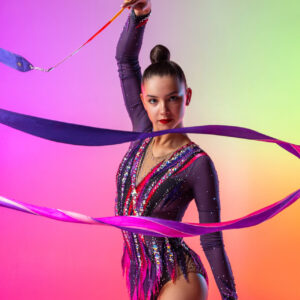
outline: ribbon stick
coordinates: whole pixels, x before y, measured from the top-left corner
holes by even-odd
[[[112,19],[110,20],[91,37],[83,44],[69,55],[56,64],[54,66],[47,69],[42,68],[33,66],[30,62],[23,57],[19,55],[4,49],[0,48],[0,61],[8,66],[13,68],[19,71],[25,72],[33,70],[37,70],[45,72],[49,72],[51,71],[58,66],[77,53],[77,52],[91,41],[102,31],[109,25],[123,12],[125,8],[122,8],[118,13],[114,15]]]
[[[240,218],[228,221],[216,223],[187,223],[164,219],[142,216],[118,216],[95,218],[78,213],[64,210],[37,206],[17,201],[10,200],[0,196],[0,206],[13,209],[32,214],[66,222],[86,224],[97,225],[105,225],[117,227],[117,228],[140,234],[162,237],[188,237],[210,233],[224,230],[245,228],[257,225],[273,217],[296,201],[300,196],[300,189],[279,201]]]
[[[250,129],[242,127],[225,125],[208,125],[188,127],[176,128],[158,131],[146,132],[124,131],[99,128],[81,125],[46,119],[42,118],[18,113],[2,109],[0,109],[0,123],[35,136],[57,142],[76,145],[93,146],[100,146],[118,144],[161,135],[174,132],[179,133],[187,133],[208,134],[247,139],[265,142],[275,143],[298,158],[300,158],[300,145],[293,144],[283,141],[277,139]]]

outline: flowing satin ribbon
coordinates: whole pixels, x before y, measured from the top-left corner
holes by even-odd
[[[173,132],[188,133],[196,133],[220,135],[260,141],[276,143],[300,159],[300,146],[279,140],[250,129],[241,127],[221,125],[210,125],[178,128],[152,132],[133,132],[98,128],[75,124],[46,119],[41,118],[0,109],[0,123],[33,135],[58,142],[77,145],[98,146],[117,144],[160,135]],[[241,218],[224,222],[203,224],[204,223],[186,223],[150,217],[136,216],[121,216],[94,218],[81,214],[60,209],[46,208],[20,202],[10,200],[0,196],[0,205],[9,208],[58,220],[79,223],[107,225],[138,233],[159,236],[178,237],[198,235],[229,229],[234,229],[254,226],[274,216],[297,200],[300,196],[300,190],[297,190],[285,198],[275,203],[261,209]]]
[[[271,218],[296,201],[300,196],[300,189],[279,201],[240,218],[223,222],[215,223],[187,223],[157,218],[140,216],[119,216],[95,218],[78,213],[64,210],[42,207],[18,201],[14,201],[0,196],[0,206],[6,207],[24,212],[49,218],[61,221],[86,224],[99,225],[108,225],[132,232],[146,235],[162,237],[188,237],[210,233],[223,230],[236,229],[244,228],[254,226],[263,222]]]
[[[91,41],[102,31],[109,25],[123,12],[125,8],[122,8],[118,13],[114,15],[112,19],[110,20],[92,36],[83,44],[69,55],[52,67],[46,69],[38,67],[34,67],[28,60],[23,57],[19,55],[4,49],[0,48],[0,61],[10,67],[22,72],[25,72],[33,70],[37,70],[45,72],[49,72],[61,64],[74,55],[82,48]]]
[[[247,128],[235,126],[223,125],[208,125],[188,127],[168,129],[159,131],[145,132],[125,131],[99,128],[76,124],[47,119],[23,114],[2,109],[0,109],[0,123],[16,129],[30,134],[36,136],[53,141],[75,145],[94,146],[100,146],[117,144],[163,135],[169,133],[192,133],[218,135],[266,142],[275,143],[287,151],[299,158],[300,158],[300,145],[292,144],[269,136]]]
[[[23,57],[19,55],[1,48],[0,49],[0,62],[10,67],[22,72],[26,72],[34,69],[33,65],[30,62]]]

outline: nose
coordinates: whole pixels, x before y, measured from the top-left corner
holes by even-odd
[[[160,108],[160,114],[165,117],[168,117],[169,113],[169,109],[167,104],[163,101],[162,102]]]

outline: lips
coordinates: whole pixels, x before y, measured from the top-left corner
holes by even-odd
[[[171,119],[163,119],[159,120],[161,123],[166,124],[170,122],[171,121],[173,120]]]

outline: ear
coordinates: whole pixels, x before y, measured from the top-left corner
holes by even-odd
[[[191,88],[187,88],[186,91],[186,105],[188,106],[190,103],[192,95],[192,89]]]
[[[142,102],[143,104],[144,102],[144,100],[143,93],[140,93],[140,98]]]
[[[144,104],[143,90],[144,89],[143,84],[144,83],[141,83],[140,88],[141,93],[140,94],[140,98],[143,104]]]

